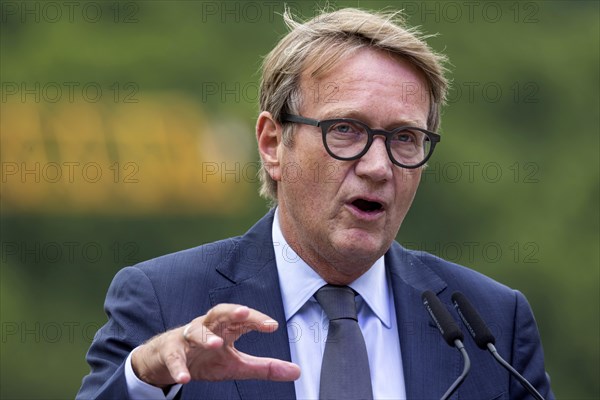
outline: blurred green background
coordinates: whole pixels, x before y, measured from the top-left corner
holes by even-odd
[[[8,399],[58,399],[73,397],[88,369],[84,357],[95,332],[106,319],[101,308],[109,282],[120,268],[146,259],[245,232],[268,208],[257,194],[256,153],[253,134],[260,60],[286,31],[282,20],[283,2],[162,1],[30,2],[1,2],[1,244],[1,364],[0,397]],[[441,122],[443,139],[423,176],[422,186],[397,239],[408,247],[428,251],[475,269],[523,292],[532,304],[540,330],[555,394],[562,399],[600,399],[599,262],[599,7],[597,1],[491,2],[329,1],[330,7],[404,8],[407,22],[437,36],[428,40],[435,49],[449,55],[453,88]],[[287,3],[298,16],[309,17],[325,4],[314,0]]]

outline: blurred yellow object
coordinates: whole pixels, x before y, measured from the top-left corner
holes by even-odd
[[[201,103],[177,93],[155,93],[136,103],[70,102],[49,103],[9,101],[2,104],[0,124],[2,141],[0,149],[1,161],[2,209],[9,213],[35,213],[166,214],[193,214],[229,212],[242,207],[253,186],[239,183],[255,183],[258,164],[249,160],[253,151],[251,131],[240,133],[251,139],[236,141],[232,147],[230,136],[212,128],[203,111]]]

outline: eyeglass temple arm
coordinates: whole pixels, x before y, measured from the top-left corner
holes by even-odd
[[[320,121],[314,119],[308,118],[303,117],[291,114],[282,114],[281,118],[283,123],[284,122],[291,122],[305,124],[315,126],[320,126]]]

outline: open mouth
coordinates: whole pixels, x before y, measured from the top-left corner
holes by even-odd
[[[370,213],[375,213],[383,210],[383,206],[381,203],[364,199],[359,198],[359,199],[354,200],[351,204],[356,208],[363,212]]]

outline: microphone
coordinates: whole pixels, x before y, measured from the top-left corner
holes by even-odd
[[[470,360],[463,344],[464,336],[451,315],[435,294],[432,291],[428,290],[422,293],[422,299],[423,303],[444,339],[451,347],[457,347],[463,358],[463,371],[440,399],[445,400],[449,398],[463,382],[470,369]]]
[[[454,305],[461,319],[478,347],[484,350],[489,350],[495,360],[511,373],[528,392],[537,400],[545,400],[538,391],[520,374],[507,362],[500,356],[495,347],[495,338],[488,328],[486,324],[476,310],[464,295],[460,292],[454,292],[451,297]]]

